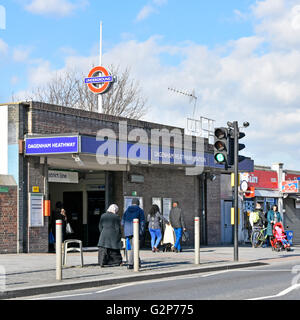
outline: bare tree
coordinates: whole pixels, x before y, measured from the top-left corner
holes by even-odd
[[[98,107],[98,97],[88,89],[88,87],[84,82],[85,75],[75,70],[68,70],[62,75],[57,73],[47,83],[35,88],[27,99],[32,100],[36,100],[47,103],[54,104],[91,111],[97,111]],[[147,109],[146,105],[147,101],[142,95],[140,86],[138,82],[130,78],[130,71],[128,67],[124,71],[120,72],[118,67],[111,65],[110,70],[112,74],[117,76],[117,82],[112,84],[112,88],[103,95],[103,113],[135,119],[139,119],[146,114]]]

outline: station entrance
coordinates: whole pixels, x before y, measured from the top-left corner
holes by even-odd
[[[51,203],[51,213],[53,216],[56,209],[56,205],[60,202],[65,210],[66,211],[67,219],[73,229],[74,233],[66,235],[65,239],[77,239],[82,241],[84,246],[94,247],[97,246],[99,238],[99,223],[101,215],[105,212],[106,206],[106,195],[107,189],[106,180],[106,172],[74,172],[77,174],[72,173],[75,178],[71,179],[67,182],[63,182],[63,179],[58,183],[59,178],[54,179],[53,176],[64,176],[67,171],[54,169],[56,170],[49,169],[49,196]]]

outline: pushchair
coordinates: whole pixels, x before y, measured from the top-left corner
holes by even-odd
[[[163,252],[171,252],[173,247],[175,243],[175,237],[174,230],[171,225],[166,224],[165,226],[163,239],[162,242],[163,248]]]
[[[273,231],[272,229],[273,235],[270,240],[272,248],[272,250],[274,250],[278,252],[282,250],[290,251],[291,249],[289,240],[288,240],[282,224],[283,223],[277,223],[273,225]]]

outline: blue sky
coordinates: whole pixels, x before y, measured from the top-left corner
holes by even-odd
[[[257,164],[268,165],[282,161],[287,168],[300,170],[300,165],[297,160],[300,156],[300,148],[295,151],[294,146],[299,145],[300,129],[300,7],[297,0],[214,0],[210,1],[198,0],[179,1],[171,0],[126,1],[116,0],[107,1],[79,0],[20,0],[0,1],[0,5],[6,12],[5,28],[1,28],[1,13],[0,22],[0,102],[11,101],[12,94],[22,100],[33,87],[48,80],[51,75],[75,67],[86,73],[97,57],[99,42],[99,22],[103,20],[103,64],[113,64],[131,68],[132,77],[139,81],[145,95],[148,99],[149,110],[144,119],[184,127],[187,116],[191,116],[192,106],[185,97],[174,94],[166,89],[170,86],[185,91],[195,90],[197,97],[197,115],[214,119],[217,126],[226,124],[227,120],[250,121],[250,126],[247,130],[245,154],[254,158]]]

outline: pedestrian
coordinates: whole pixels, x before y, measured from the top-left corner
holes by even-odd
[[[152,252],[159,252],[159,251],[158,247],[162,238],[162,234],[161,230],[162,228],[162,224],[163,220],[166,224],[169,224],[169,221],[160,214],[159,207],[155,204],[153,204],[151,208],[147,217],[147,221],[149,222],[148,229],[149,227],[149,232],[151,236],[151,244]]]
[[[142,237],[144,233],[145,221],[144,211],[139,206],[140,204],[139,199],[135,198],[132,201],[132,205],[127,208],[123,215],[121,223],[124,228],[124,235],[126,239],[126,250],[130,250],[130,253],[128,259],[128,263],[127,268],[129,269],[133,269],[133,258],[134,260],[133,254],[134,250],[133,231],[133,220],[135,219],[139,219],[139,236]]]
[[[122,258],[120,250],[122,248],[121,237],[121,231],[120,218],[117,214],[119,209],[116,204],[112,204],[108,208],[106,213],[102,214],[99,223],[99,228],[100,234],[98,244],[99,249],[98,254],[98,262],[100,267],[109,266],[120,266],[122,263]]]
[[[271,235],[272,237],[273,235],[273,225],[278,222],[282,222],[282,218],[280,213],[278,211],[278,207],[277,205],[273,205],[272,210],[269,210],[267,214],[267,219],[268,223],[267,228],[267,234],[270,240]]]
[[[250,213],[250,215],[249,220],[252,227],[260,228],[264,228],[266,226],[267,220],[263,211],[260,203],[257,203],[254,211]]]
[[[179,208],[179,204],[178,201],[174,201],[176,202],[173,202],[169,217],[171,226],[173,227],[175,234],[175,243],[173,249],[173,251],[178,252],[182,252],[180,240],[181,242],[182,233],[186,231],[186,229],[184,219],[183,212],[181,208]]]
[[[52,228],[53,234],[56,240],[56,220],[62,220],[62,241],[64,241],[66,237],[66,232],[67,216],[66,211],[63,206],[63,204],[61,201],[57,201],[56,204],[54,214],[53,226]]]
[[[250,225],[251,223],[252,228],[261,229],[266,228],[267,224],[267,220],[264,213],[260,203],[258,203],[257,201],[256,206],[254,211],[250,213],[249,219]],[[268,237],[265,229],[264,234],[266,240],[263,245],[263,247],[265,247],[269,245],[268,242]]]

